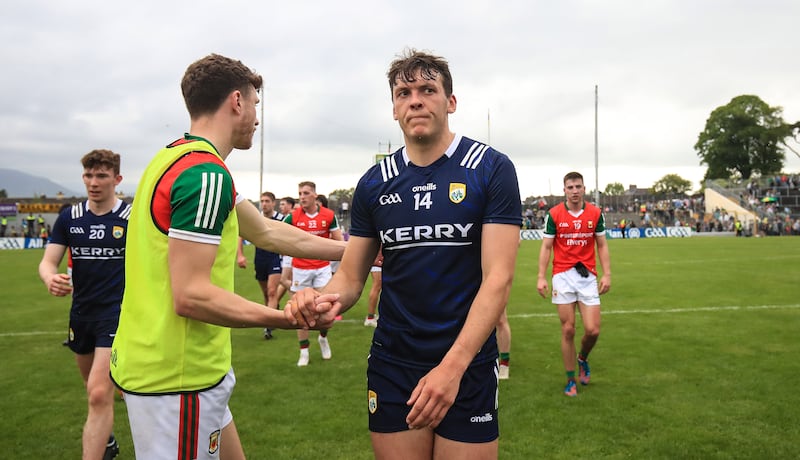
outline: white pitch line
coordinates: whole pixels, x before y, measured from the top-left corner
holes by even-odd
[[[678,308],[647,310],[603,310],[602,315],[645,314],[662,314],[681,313],[704,312],[731,311],[777,310],[784,309],[796,309],[800,308],[800,304],[790,304],[786,305],[737,306],[703,307]],[[65,331],[53,332],[55,331],[31,331],[29,332],[16,332],[0,333],[0,338],[45,335],[64,335]],[[556,317],[558,314],[554,313],[533,313],[508,315],[509,318],[525,318],[548,317]],[[350,319],[344,319],[336,323],[361,323],[362,320]]]
[[[744,310],[742,311],[761,310],[796,309],[800,308],[800,304],[791,304],[787,305],[772,305],[750,306],[733,306],[677,308],[665,309],[643,310],[639,309],[635,310],[602,310],[602,315],[631,314],[659,314],[680,313],[703,312],[730,311]],[[554,317],[558,314],[554,312],[552,313],[537,313],[508,315],[509,318],[549,317]]]

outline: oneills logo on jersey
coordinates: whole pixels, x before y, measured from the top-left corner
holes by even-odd
[[[377,399],[377,395],[374,391],[370,390],[368,392],[368,408],[370,413],[373,414],[377,411],[377,406],[378,404]]]
[[[455,204],[461,203],[465,199],[466,195],[466,184],[460,183],[450,183],[449,190],[449,200]]]
[[[124,233],[124,228],[120,226],[114,226],[112,230],[112,235],[115,239],[119,239],[123,237]]]

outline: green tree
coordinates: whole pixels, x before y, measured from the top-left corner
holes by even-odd
[[[624,186],[618,182],[614,182],[607,185],[605,189],[604,194],[608,196],[619,196],[623,194],[625,190]]]
[[[706,122],[705,129],[699,134],[697,142],[694,147],[703,164],[708,166],[704,179],[748,179],[753,175],[768,175],[780,172],[784,165],[785,155],[781,144],[785,145],[785,138],[790,137],[797,124],[789,125],[784,122],[781,107],[771,107],[755,95],[741,95],[732,99],[729,103],[714,110]]]
[[[8,198],[6,189],[0,189],[0,198]]]
[[[692,182],[683,178],[676,174],[667,174],[655,183],[652,188],[655,194],[684,194],[692,189]]]

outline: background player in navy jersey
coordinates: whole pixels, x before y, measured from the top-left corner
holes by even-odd
[[[264,296],[265,305],[270,308],[277,309],[279,304],[280,299],[286,291],[280,283],[282,267],[281,262],[281,255],[256,247],[254,257],[255,277],[258,282]],[[266,191],[261,193],[260,202],[262,213],[266,218],[282,221],[285,216],[274,209],[276,201],[275,195],[272,192]],[[264,339],[272,339],[272,329],[264,328]]]
[[[552,255],[553,259],[552,282],[552,303],[557,305],[562,331],[561,349],[567,380],[564,390],[565,395],[573,397],[577,395],[575,378],[576,356],[574,341],[576,316],[575,309],[579,308],[584,328],[584,334],[581,340],[581,350],[577,357],[577,363],[580,368],[579,377],[581,384],[586,385],[590,382],[591,373],[587,358],[595,345],[600,333],[600,295],[608,292],[611,286],[610,256],[606,239],[604,218],[600,208],[584,201],[585,188],[582,174],[570,171],[563,179],[566,201],[551,208],[546,216],[544,236],[539,254],[537,288],[540,295],[546,298],[548,291],[546,272]],[[599,258],[603,273],[599,281],[597,279],[596,258]]]
[[[507,156],[482,143],[450,132],[448,117],[457,110],[448,63],[442,58],[411,49],[391,63],[388,75],[394,116],[404,134],[405,146],[370,169],[358,182],[352,205],[351,235],[340,268],[321,296],[309,289],[299,292],[289,304],[299,322],[326,319],[352,306],[360,295],[379,248],[384,255],[380,316],[367,362],[369,425],[374,453],[377,459],[496,458],[499,432],[497,413],[497,346],[494,332],[512,285],[522,215],[516,170]]]
[[[119,155],[109,150],[93,150],[80,159],[84,169],[83,178],[88,196],[87,200],[62,210],[54,223],[50,243],[46,247],[39,269],[39,274],[51,295],[64,296],[72,293],[68,345],[75,354],[77,365],[85,384],[88,398],[88,413],[82,436],[83,459],[111,459],[118,453],[119,447],[112,434],[113,418],[114,387],[109,377],[110,348],[117,328],[124,285],[124,261],[126,234],[130,205],[117,198],[115,188],[121,181]],[[71,275],[59,272],[59,266],[68,249],[73,263]]]

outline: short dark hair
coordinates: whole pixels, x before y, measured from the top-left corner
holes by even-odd
[[[310,181],[303,181],[298,184],[298,188],[301,188],[305,186],[309,186],[310,187],[316,192],[316,185],[314,182]]]
[[[262,86],[262,77],[251,70],[240,61],[216,54],[211,54],[191,64],[187,69],[181,82],[181,89],[187,109],[192,119],[215,112],[232,91],[239,90],[244,94],[249,95],[253,88],[258,91]]]
[[[578,172],[573,172],[575,171],[567,173],[564,177],[563,181],[564,185],[568,179],[569,180],[580,179],[582,183],[584,180],[583,175]]]
[[[293,207],[294,207],[296,203],[296,199],[292,197],[288,196],[281,198],[280,201],[285,201]]]
[[[328,201],[327,197],[323,194],[319,194],[316,196],[316,200],[320,202],[323,207],[328,208]]]
[[[442,82],[446,97],[452,96],[452,78],[447,60],[442,57],[423,52],[411,48],[406,50],[392,62],[387,73],[390,89],[393,97],[393,89],[397,81],[411,82],[415,81],[418,75],[422,78],[428,80],[435,80],[439,74],[442,78]]]
[[[265,191],[261,193],[262,198],[263,197],[266,196],[270,198],[273,201],[277,200],[276,199],[275,195],[271,192],[267,191]]]
[[[115,176],[119,175],[121,162],[120,155],[113,152],[113,151],[105,149],[96,149],[91,151],[82,157],[81,162],[82,166],[86,169],[92,169],[100,167],[111,169],[114,171]]]

